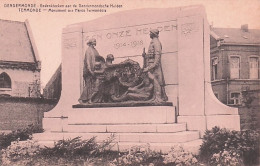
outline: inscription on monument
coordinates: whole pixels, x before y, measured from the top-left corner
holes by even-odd
[[[64,42],[64,48],[69,49],[76,48],[77,47],[77,43],[76,39],[72,38],[67,38],[69,39],[62,39],[64,40],[63,44]]]
[[[198,31],[198,28],[196,24],[194,23],[187,23],[182,25],[181,26],[182,34],[185,36],[187,36],[193,33],[194,32]]]
[[[112,30],[112,32],[108,32],[104,33],[96,31],[97,33],[93,35],[86,35],[85,37],[85,41],[87,41],[91,38],[95,38],[98,40],[105,38],[108,39],[123,38],[133,36],[148,35],[150,30],[155,28],[159,30],[160,33],[170,31],[177,30],[177,26],[174,20],[173,22],[166,25],[160,26],[154,26],[150,25],[149,27],[139,28],[139,25],[133,26],[128,29],[124,30]],[[128,28],[127,26],[126,28]]]
[[[135,58],[134,60],[142,64],[142,60],[141,56],[143,48],[147,47],[150,41],[148,37],[151,29],[158,29],[160,33],[160,39],[162,42],[167,41],[167,44],[162,43],[164,47],[162,52],[173,52],[177,50],[177,35],[177,22],[173,20],[173,21],[158,22],[146,24],[138,25],[134,25],[123,27],[108,29],[94,31],[84,32],[84,40],[86,43],[89,39],[94,38],[96,39],[98,43],[97,48],[100,54],[104,56],[107,54],[107,50],[109,49],[111,54],[113,54],[115,58],[115,62],[119,62],[117,57],[124,57],[126,58],[130,56],[134,56],[139,55],[139,59]],[[170,39],[169,36],[173,36]],[[85,44],[85,49],[87,49]],[[172,44],[171,47],[169,44]]]

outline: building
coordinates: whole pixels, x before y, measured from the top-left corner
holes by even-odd
[[[41,65],[30,27],[28,21],[23,22],[4,20],[0,20],[0,96],[26,97],[35,98],[40,97],[40,77]]]
[[[48,82],[43,90],[43,97],[46,99],[53,99],[58,100],[60,98],[61,92],[61,87],[62,89],[61,82],[62,81],[61,74],[61,66],[60,64],[56,71]]]
[[[219,100],[227,105],[231,105],[238,106],[242,104],[242,92],[249,91],[260,90],[260,71],[259,67],[260,53],[260,30],[256,29],[248,29],[248,25],[242,25],[241,28],[211,28],[210,41],[211,67],[211,76],[212,86],[214,93]]]
[[[40,92],[40,80],[41,64],[28,21],[23,22],[4,20],[0,20],[0,131],[21,129],[33,124],[42,126],[43,113],[49,111],[57,104],[57,100],[47,99],[42,98]]]

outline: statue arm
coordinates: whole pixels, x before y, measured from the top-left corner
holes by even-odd
[[[86,57],[84,58],[84,62],[83,66],[84,64],[83,69],[83,77],[85,78],[87,75],[87,70]]]

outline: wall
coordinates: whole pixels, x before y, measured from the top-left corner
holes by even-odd
[[[216,81],[212,82],[212,87],[214,94],[217,93],[218,95],[218,97],[217,97],[219,101],[223,102],[221,103],[226,103],[227,101],[227,91],[226,80],[221,80],[223,81]]]
[[[236,45],[232,46],[228,45],[223,45],[219,47],[216,47],[216,42],[218,41],[211,39],[211,59],[215,57],[218,57],[218,64],[217,79],[216,81],[212,81],[212,88],[214,92],[218,93],[218,99],[222,102],[228,105],[227,100],[227,96],[230,103],[230,93],[233,92],[240,92],[244,90],[256,90],[260,89],[260,79],[256,80],[250,80],[249,77],[249,57],[252,56],[258,56],[260,60],[259,46],[246,46]],[[240,57],[240,79],[230,79],[229,60],[230,55],[234,55]],[[211,77],[212,75],[212,62],[211,64]],[[229,79],[228,83],[227,79]]]
[[[30,98],[6,97],[1,97],[0,100],[0,130],[15,130],[20,128],[24,128],[29,125],[32,124],[38,124],[42,125],[42,121],[43,115],[44,112],[48,112],[50,110],[57,104],[57,100],[50,100],[37,98],[37,99]]]
[[[239,112],[241,119],[241,129],[249,129],[258,130],[260,133],[260,120],[259,122],[260,116],[260,90],[249,90],[251,91],[246,91],[242,92],[244,99],[244,104],[243,106],[239,108]]]
[[[40,82],[40,72],[38,71],[20,70],[14,69],[16,70],[10,69],[0,69],[0,73],[4,72],[8,74],[11,80],[12,86],[12,87],[10,90],[0,91],[0,94],[8,94],[12,96],[21,97],[28,97],[32,94],[29,93],[29,89],[30,85],[28,84],[32,84],[36,79],[39,84]],[[40,96],[36,96],[35,97],[39,97]],[[30,97],[34,97],[34,96],[32,96]]]
[[[259,90],[260,88],[260,80],[229,80],[227,85],[227,81],[225,80],[219,80],[215,81],[212,81],[212,88],[214,92],[218,94],[218,98],[222,103],[227,104],[227,95],[230,103],[230,93],[232,92],[236,92],[241,93],[241,91],[248,90]]]
[[[240,120],[241,126],[241,130],[252,129],[252,130],[256,130],[260,131],[260,121],[259,123],[260,115],[260,106],[254,106],[250,107],[241,107],[239,108]]]
[[[229,59],[228,61],[229,56],[234,55],[240,57],[240,79],[249,79],[249,56],[258,56],[260,59],[259,51],[259,47],[257,46],[242,46],[239,45],[235,46],[222,46],[218,49],[224,49],[223,54],[224,61],[223,66],[224,71],[229,71],[225,69],[228,68],[229,64]]]

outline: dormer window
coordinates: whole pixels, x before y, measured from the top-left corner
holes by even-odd
[[[0,88],[11,88],[11,80],[8,74],[4,72],[0,74]]]

